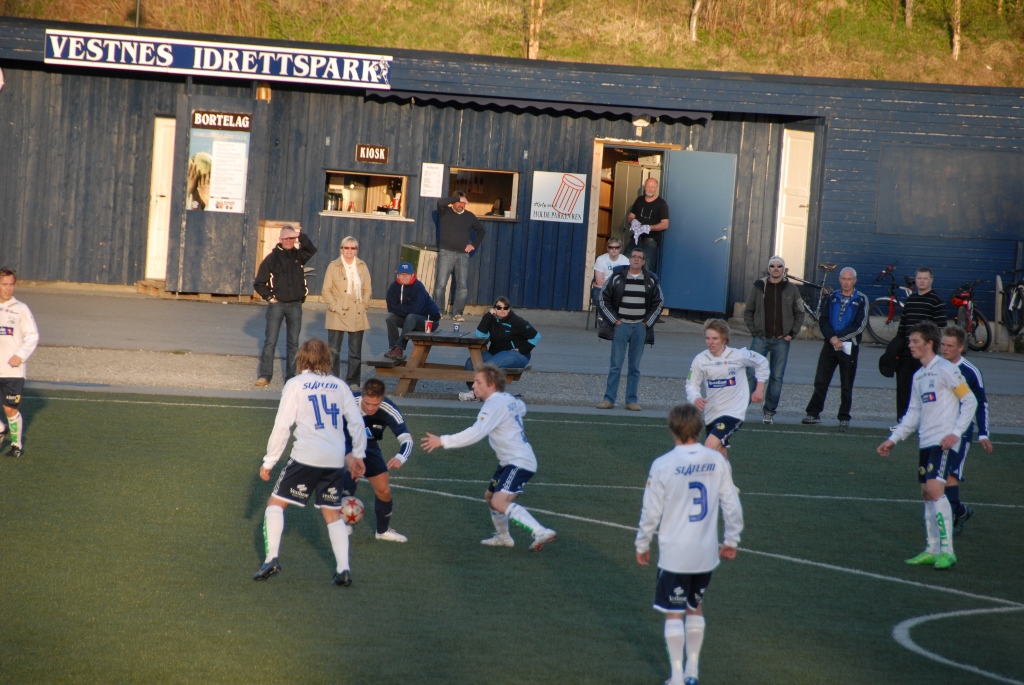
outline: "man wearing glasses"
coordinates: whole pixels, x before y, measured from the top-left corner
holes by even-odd
[[[763,424],[772,424],[780,399],[784,375],[791,341],[800,331],[804,316],[797,287],[786,279],[785,263],[782,257],[776,255],[770,258],[768,264],[768,278],[755,281],[747,300],[743,317],[746,325],[753,338],[750,349],[769,359],[770,375],[764,402]],[[753,367],[746,370],[750,387],[754,385]]]
[[[286,226],[281,229],[278,243],[261,264],[254,282],[254,290],[267,302],[265,341],[260,362],[256,387],[266,387],[272,378],[274,361],[282,320],[287,324],[287,368],[285,382],[295,375],[295,356],[298,349],[302,317],[302,307],[307,291],[303,266],[317,251],[307,236],[291,226]]]
[[[596,407],[600,409],[613,409],[618,390],[622,365],[628,349],[628,369],[625,409],[632,411],[641,411],[637,396],[640,377],[640,364],[645,344],[654,344],[653,327],[663,307],[663,296],[659,279],[644,266],[645,260],[643,249],[638,247],[631,250],[629,266],[616,268],[602,290],[600,307],[603,317],[599,330],[599,337],[612,341],[610,367],[604,399]]]
[[[592,301],[598,308],[598,314],[600,317],[600,307],[599,303],[601,290],[615,268],[629,265],[629,258],[622,254],[622,242],[616,238],[610,238],[606,245],[607,252],[596,259],[594,265],[594,275],[591,295]]]

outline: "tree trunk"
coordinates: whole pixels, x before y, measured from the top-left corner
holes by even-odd
[[[697,37],[698,15],[702,4],[702,0],[695,0],[691,12],[689,25],[690,33],[690,42],[695,43],[697,42]]]
[[[539,59],[539,53],[541,22],[545,0],[530,0],[529,5],[527,54],[527,59]]]
[[[997,15],[1002,15],[1003,11],[1004,0],[998,0],[997,5]]]
[[[905,0],[905,25],[907,29],[912,29],[913,17],[913,0]]]
[[[957,62],[960,53],[961,41],[961,0],[954,0],[953,6],[952,27],[952,59]]]

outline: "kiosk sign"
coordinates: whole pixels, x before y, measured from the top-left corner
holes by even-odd
[[[531,220],[568,223],[583,223],[583,211],[587,174],[534,171],[533,188],[531,203]]]
[[[386,90],[390,89],[391,56],[243,44],[54,29],[46,29],[44,63],[51,64],[202,76],[212,76],[250,80],[275,81]]]

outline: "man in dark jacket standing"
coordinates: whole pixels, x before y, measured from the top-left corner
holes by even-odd
[[[408,262],[401,262],[396,272],[396,280],[390,285],[386,294],[386,300],[388,312],[386,319],[388,333],[389,349],[385,356],[397,361],[403,359],[407,343],[406,335],[413,331],[424,331],[427,319],[436,323],[440,320],[439,310],[421,282],[416,279],[414,267]]]
[[[898,355],[896,373],[897,422],[902,419],[909,406],[914,375],[922,364],[909,353],[909,331],[916,325],[923,323],[932,323],[942,330],[947,322],[945,302],[932,288],[933,280],[933,273],[930,268],[922,267],[916,271],[915,280],[916,292],[910,294],[904,304],[896,338],[904,342],[902,353]]]
[[[769,359],[770,367],[770,377],[765,395],[762,423],[771,424],[779,403],[791,340],[800,332],[804,317],[799,289],[785,278],[785,263],[782,257],[777,255],[770,258],[768,264],[768,279],[756,280],[747,300],[743,316],[746,325],[753,338],[750,349]],[[754,387],[755,381],[753,368],[748,367],[747,372],[749,386]]]
[[[602,290],[601,309],[604,319],[599,330],[599,337],[612,340],[610,366],[604,399],[596,406],[600,409],[610,409],[614,407],[621,375],[621,368],[628,348],[628,368],[625,409],[633,411],[640,411],[637,394],[640,377],[640,364],[645,344],[653,344],[653,327],[661,311],[664,299],[659,279],[644,266],[645,260],[644,249],[637,247],[631,251],[629,267],[616,267]]]
[[[436,264],[434,291],[434,299],[443,313],[447,305],[445,290],[449,278],[454,271],[456,283],[456,293],[451,313],[453,321],[460,322],[465,321],[463,313],[468,294],[467,280],[469,255],[481,244],[485,234],[485,229],[473,213],[466,210],[467,198],[462,192],[437,202],[440,227],[439,251]],[[476,235],[475,240],[470,240],[470,234],[475,231]]]
[[[820,424],[820,413],[823,409],[828,388],[837,366],[840,370],[841,392],[840,406],[837,417],[841,427],[848,427],[851,419],[852,393],[863,330],[866,328],[868,303],[866,296],[855,289],[857,275],[854,269],[847,267],[840,272],[840,291],[834,293],[822,303],[819,318],[820,329],[825,340],[819,356],[814,383],[814,391],[806,409],[806,417],[802,420],[803,424]]]
[[[254,289],[267,303],[265,341],[260,362],[256,386],[263,387],[268,385],[273,375],[274,358],[282,320],[286,320],[287,332],[287,368],[285,382],[295,375],[295,356],[298,350],[302,316],[302,307],[307,291],[303,266],[317,251],[307,236],[290,226],[285,226],[280,232],[278,243],[260,265],[254,283]]]

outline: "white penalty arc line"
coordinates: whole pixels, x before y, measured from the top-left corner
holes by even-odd
[[[1010,600],[934,585],[837,565],[741,547],[739,551],[775,559],[869,578],[1004,605],[996,608],[969,610],[929,615],[905,620],[894,627],[892,634],[897,643],[909,650],[944,665],[964,670],[1001,682],[1017,685],[1024,685],[1024,682],[1003,676],[966,664],[962,664],[928,651],[914,643],[909,634],[910,629],[924,622],[957,616],[1014,612],[1024,610],[1024,604]],[[532,511],[549,515],[635,532],[637,527],[530,507]],[[481,503],[487,502],[480,498],[421,488],[392,484],[396,488]]]
[[[925,649],[916,644],[910,636],[910,630],[923,623],[950,618],[990,614],[1015,612],[1024,610],[1024,606],[1008,606],[993,608],[955,611],[921,616],[902,621],[893,628],[892,635],[896,642],[905,648],[922,656],[947,666],[960,669],[1001,682],[1013,685],[1024,685],[1024,681],[1011,678],[987,671],[971,665],[959,663]]]

